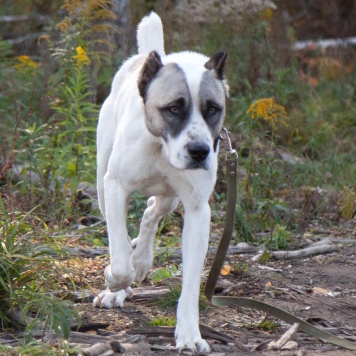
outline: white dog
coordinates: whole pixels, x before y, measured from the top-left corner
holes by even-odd
[[[138,55],[133,56],[124,63],[114,78],[111,93],[104,103],[100,112],[97,136],[97,171],[99,202],[108,227],[110,254],[110,264],[105,271],[107,289],[94,300],[94,306],[107,308],[122,307],[124,300],[131,292],[130,286],[134,281],[141,282],[151,268],[153,259],[153,243],[159,220],[164,215],[174,210],[181,200],[185,213],[182,239],[183,263],[183,283],[177,311],[176,347],[209,352],[208,343],[200,337],[198,302],[200,287],[200,273],[202,269],[208,246],[211,213],[208,201],[216,180],[218,140],[225,114],[225,104],[228,94],[228,87],[224,77],[225,52],[219,52],[210,59],[202,54],[191,52],[183,52],[165,55],[162,24],[158,15],[153,12],[142,20],[138,27]],[[138,237],[131,241],[128,236],[126,225],[126,216],[130,194],[136,190],[150,197],[142,220]]]

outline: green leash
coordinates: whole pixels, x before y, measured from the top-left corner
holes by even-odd
[[[283,310],[263,302],[249,298],[240,297],[214,296],[215,288],[221,269],[222,269],[231,240],[233,231],[235,211],[237,196],[237,170],[238,156],[235,150],[232,149],[228,131],[224,128],[222,132],[222,140],[226,150],[227,178],[227,203],[226,216],[223,234],[221,239],[206,283],[205,294],[210,303],[216,306],[243,307],[258,309],[278,318],[289,324],[299,323],[299,329],[326,342],[351,350],[356,350],[356,344],[344,339],[335,336],[318,328],[299,318]]]

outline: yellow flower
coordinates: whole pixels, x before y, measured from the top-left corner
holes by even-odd
[[[273,128],[275,128],[276,124],[280,124],[284,126],[288,126],[285,120],[288,120],[288,116],[286,111],[284,107],[280,105],[275,102],[274,98],[264,98],[256,100],[254,103],[252,103],[246,113],[250,115],[251,119],[260,118],[270,123]]]
[[[268,7],[266,8],[265,8],[261,11],[260,15],[261,19],[267,21],[265,20],[269,20],[272,17],[273,13],[272,9]]]
[[[76,53],[78,53],[72,57],[76,61],[76,65],[80,66],[85,64],[89,64],[90,62],[90,61],[84,49],[80,46],[79,45],[76,49]]]
[[[15,68],[15,69],[21,72],[21,71],[30,70],[34,70],[38,68],[38,63],[34,62],[29,56],[25,55],[20,55],[22,56],[17,56],[16,58],[18,61],[19,62],[12,67]]]

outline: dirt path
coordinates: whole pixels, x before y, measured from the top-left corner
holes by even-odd
[[[262,263],[254,261],[256,253],[229,255],[226,262],[232,266],[232,272],[221,279],[226,284],[219,291],[229,295],[252,297],[279,307],[330,332],[356,341],[356,233],[355,224],[351,223],[343,230],[338,226],[330,226],[326,229],[319,226],[319,236],[315,226],[310,228],[314,240],[321,239],[327,236],[339,239],[339,248],[336,252],[291,260],[268,260]],[[208,340],[216,354],[223,355],[243,354],[244,346],[254,350],[252,354],[271,355],[317,355],[322,353],[329,355],[353,355],[354,353],[322,342],[299,331],[294,339],[297,344],[296,350],[281,350],[277,351],[267,350],[268,341],[278,339],[291,326],[255,310],[241,308],[237,309],[210,307],[200,313],[200,322],[231,338],[231,345],[211,339]],[[105,310],[93,308],[90,303],[79,305],[84,324],[103,323],[109,325],[106,330],[133,335],[140,328],[147,330],[148,322],[159,316],[167,317],[174,315],[174,310],[161,308],[155,303],[133,299],[126,302],[123,309]],[[177,354],[170,349],[174,344],[173,337],[157,333],[154,337],[146,336],[143,340],[151,345],[160,345],[152,348],[150,352],[161,354]],[[152,282],[145,280],[141,288],[152,289]],[[153,286],[158,289],[172,281],[168,280]],[[212,254],[207,260],[206,271],[208,271],[212,261]],[[157,301],[163,294],[157,293]],[[179,282],[179,278],[174,278],[174,283]],[[159,347],[168,347],[161,351]],[[141,354],[149,354],[147,350]],[[302,240],[296,243],[304,244]]]
[[[259,254],[255,247],[248,253],[236,252],[236,248],[232,248],[225,262],[231,266],[231,272],[220,278],[216,292],[225,295],[249,297],[260,300],[281,308],[329,332],[356,342],[356,221],[342,224],[314,221],[303,234],[294,237],[293,248],[300,249],[314,241],[326,239],[332,240],[338,248],[333,252],[295,259],[267,259],[263,262],[255,256]],[[123,309],[98,309],[92,307],[93,291],[99,292],[104,285],[103,270],[108,263],[108,258],[95,256],[105,254],[107,250],[104,246],[96,250],[79,238],[71,238],[63,244],[72,247],[71,253],[78,257],[62,262],[67,264],[67,272],[60,284],[65,285],[65,277],[77,282],[80,295],[76,302],[82,321],[82,325],[78,332],[74,326],[70,342],[79,345],[82,349],[98,342],[107,343],[113,340],[119,341],[126,349],[126,354],[147,355],[175,355],[173,331],[172,327],[164,328],[150,327],[149,323],[159,318],[165,320],[174,318],[175,313],[174,308],[163,308],[157,304],[171,285],[180,285],[181,275],[154,283],[147,277],[140,287],[135,289],[133,298],[126,301]],[[203,337],[207,339],[213,351],[211,355],[318,355],[343,356],[354,355],[355,351],[348,351],[323,342],[302,332],[297,332],[293,339],[295,349],[287,350],[268,350],[269,341],[277,341],[291,326],[259,311],[245,308],[209,307],[200,313]],[[153,270],[171,265],[180,266],[180,259],[175,253],[162,262],[155,262]],[[203,280],[208,274],[214,255],[209,252],[203,274]],[[87,289],[84,300],[81,288],[89,285],[91,289]],[[7,342],[6,335],[0,335],[0,343]],[[217,242],[214,238],[210,245],[214,247]],[[191,354],[188,350],[184,354]]]

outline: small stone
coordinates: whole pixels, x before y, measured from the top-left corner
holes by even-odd
[[[282,350],[286,350],[290,351],[295,350],[298,348],[298,344],[297,342],[292,340],[293,341],[289,341],[280,349]]]

